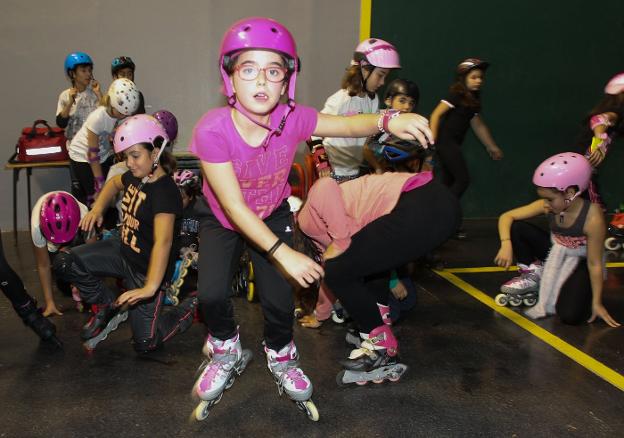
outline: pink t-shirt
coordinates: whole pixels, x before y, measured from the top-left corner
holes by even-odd
[[[368,224],[378,218],[391,212],[395,207],[402,193],[423,186],[432,180],[432,172],[424,172],[417,174],[388,172],[380,175],[366,175],[357,179],[339,184],[331,178],[322,178],[315,183],[310,190],[307,200],[298,215],[298,223],[302,231],[320,245],[323,249],[334,243],[339,249],[346,250],[350,245],[352,236]]]
[[[239,182],[242,194],[248,206],[259,218],[264,219],[270,215],[290,193],[288,178],[298,144],[310,137],[316,128],[318,113],[314,108],[298,105],[289,116],[281,135],[272,137],[267,148],[249,146],[239,134],[232,120],[230,107],[222,107],[209,111],[199,120],[194,129],[189,149],[203,161],[214,163],[232,162],[236,176]],[[221,224],[228,229],[234,229],[234,225],[227,218],[210,186],[205,180],[203,190],[211,209]],[[286,105],[281,104],[274,110],[270,125],[274,126],[279,123]]]

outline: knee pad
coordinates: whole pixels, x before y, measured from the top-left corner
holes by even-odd
[[[52,271],[58,278],[63,279],[67,277],[70,274],[72,266],[75,262],[75,256],[70,252],[60,251],[54,258],[52,265]]]

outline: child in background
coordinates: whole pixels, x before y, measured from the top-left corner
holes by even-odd
[[[38,199],[33,208],[31,216],[31,235],[40,283],[43,290],[46,306],[43,313],[44,316],[55,315],[63,315],[57,307],[53,296],[52,277],[51,267],[54,259],[64,248],[86,243],[78,231],[79,221],[88,213],[88,208],[83,204],[79,202],[69,193],[62,191],[53,191],[45,194]],[[66,296],[71,294],[79,309],[82,310],[81,299],[77,291],[73,290],[70,285],[57,278],[57,285]]]
[[[128,56],[121,56],[113,59],[111,65],[111,71],[112,79],[114,80],[122,78],[125,78],[135,83],[135,74],[136,66],[132,59]],[[141,91],[139,91],[139,106],[135,113],[136,114],[145,114],[145,108],[144,97]]]
[[[587,194],[589,199],[594,203],[603,204],[598,191],[597,169],[606,157],[611,143],[624,135],[624,72],[616,75],[609,81],[604,90],[605,96],[588,115],[584,122],[583,131],[579,137],[578,144],[579,153],[583,153],[588,159],[594,170]]]
[[[398,344],[390,325],[388,303],[390,272],[424,255],[445,241],[456,229],[459,219],[459,203],[446,187],[432,180],[431,172],[416,174],[392,172],[377,175],[366,175],[354,180],[339,184],[330,178],[321,178],[310,190],[307,200],[298,216],[300,230],[322,247],[325,264],[325,281],[359,327],[360,347],[352,352],[348,360],[342,361],[345,371],[338,376],[341,383],[393,380],[398,380],[406,367],[397,361]]]
[[[6,259],[4,254],[0,230],[0,288],[26,326],[30,328],[44,341],[50,341],[58,346],[62,345],[55,335],[56,329],[54,324],[41,314],[41,310],[37,308],[36,300],[26,292],[23,282],[11,267]]]
[[[480,92],[483,84],[485,72],[490,64],[477,58],[468,58],[460,63],[456,70],[456,80],[450,87],[448,96],[439,103],[432,113],[430,121],[436,144],[436,153],[438,161],[438,172],[442,182],[460,199],[470,184],[469,172],[461,146],[470,126],[478,138],[485,146],[488,153],[493,160],[499,160],[503,158],[503,153],[494,140],[488,128],[480,114],[481,110],[481,103]],[[455,237],[464,239],[467,235],[463,230],[459,230]]]
[[[321,113],[333,115],[348,116],[356,114],[373,114],[378,112],[379,106],[379,100],[376,91],[385,84],[385,79],[392,69],[400,69],[399,54],[393,45],[383,40],[375,38],[370,38],[362,42],[357,46],[350,66],[347,70],[342,80],[342,88],[328,98]],[[331,176],[340,182],[359,177],[361,173],[360,168],[364,161],[363,148],[366,138],[359,138],[325,137],[322,144],[331,167]],[[319,176],[327,176],[329,169],[324,173],[319,171]]]
[[[106,180],[106,175],[113,162],[113,151],[110,139],[111,134],[118,121],[136,112],[139,104],[139,93],[133,82],[127,79],[117,79],[111,85],[106,96],[99,107],[90,114],[80,130],[71,141],[69,149],[70,165],[80,184],[81,192],[76,198],[84,204],[91,205],[101,190]]]
[[[171,176],[176,162],[169,152],[164,151],[168,141],[166,131],[155,118],[147,115],[138,115],[130,118],[120,125],[115,134],[115,152],[125,154],[129,171],[110,180],[105,186],[90,212],[81,220],[81,229],[91,231],[95,225],[101,225],[104,211],[117,192],[124,190],[123,207],[124,215],[120,239],[110,239],[74,248],[55,260],[54,271],[78,287],[85,302],[94,305],[94,315],[83,328],[82,337],[91,347],[102,339],[129,315],[131,321],[134,349],[139,353],[147,353],[157,349],[167,340],[190,327],[197,301],[193,296],[163,314],[162,306],[165,294],[162,283],[171,277],[176,256],[172,253],[173,238],[178,234],[182,203],[179,192]],[[122,279],[128,290],[115,299],[115,294],[101,278],[110,277]],[[129,311],[122,310],[129,305]]]
[[[498,226],[501,246],[494,260],[497,265],[507,268],[512,264],[514,255],[517,259],[520,275],[502,285],[501,291],[511,298],[521,297],[527,292],[539,290],[539,297],[536,305],[526,312],[529,317],[536,318],[557,314],[564,324],[580,324],[586,321],[591,323],[599,317],[612,327],[620,326],[609,314],[602,302],[604,259],[604,240],[606,229],[603,214],[599,206],[579,196],[588,187],[592,169],[590,163],[581,155],[574,153],[561,153],[549,158],[539,165],[534,173],[533,181],[540,199],[529,204],[509,211],[500,216]],[[544,214],[548,216],[550,233],[524,220]]]
[[[64,64],[64,69],[67,76],[71,82],[71,87],[63,91],[59,96],[56,114],[56,125],[65,129],[65,135],[69,144],[73,138],[80,129],[90,113],[97,108],[99,102],[102,97],[99,83],[93,77],[93,62],[91,58],[88,54],[81,52],[74,52],[67,55]]]
[[[199,283],[200,309],[209,334],[203,349],[209,360],[195,384],[194,391],[202,400],[195,412],[196,419],[205,419],[211,407],[220,400],[224,390],[232,385],[235,375],[243,372],[251,353],[242,349],[231,300],[232,281],[246,241],[253,266],[265,322],[264,339],[267,366],[279,388],[315,421],[319,414],[310,398],[313,390],[311,382],[298,365],[298,353],[293,338],[294,301],[289,278],[305,287],[321,278],[324,269],[311,259],[291,248],[293,219],[287,199],[290,193],[288,178],[298,144],[313,135],[327,137],[366,137],[381,129],[388,130],[406,138],[417,138],[424,144],[429,131],[425,119],[417,115],[365,114],[343,117],[320,114],[312,108],[296,104],[294,98],[299,65],[295,41],[283,25],[271,19],[256,17],[238,21],[226,32],[221,45],[219,65],[229,106],[207,112],[195,126],[189,150],[200,158],[206,180],[203,189],[212,213],[203,221],[200,232]],[[278,103],[285,93],[289,97],[286,104]]]

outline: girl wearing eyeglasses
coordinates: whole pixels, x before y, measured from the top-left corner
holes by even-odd
[[[328,137],[366,137],[380,130],[387,130],[407,139],[417,139],[425,144],[430,135],[426,119],[414,114],[364,114],[348,118],[319,114],[315,109],[295,103],[295,86],[300,64],[294,39],[285,26],[271,19],[254,17],[234,23],[222,39],[219,64],[228,105],[208,111],[195,125],[189,149],[199,157],[206,177],[202,188],[212,212],[201,224],[198,290],[202,318],[209,332],[203,351],[209,358],[194,387],[194,393],[202,400],[195,412],[196,419],[204,419],[212,406],[220,400],[222,393],[245,368],[251,353],[242,350],[238,326],[233,313],[231,284],[244,246],[248,245],[264,315],[264,346],[268,367],[280,389],[314,420],[319,418],[311,399],[313,385],[298,365],[298,352],[293,340],[294,301],[291,280],[306,288],[324,275],[322,266],[292,248],[293,219],[287,199],[292,191],[287,180],[298,144],[313,135]],[[288,102],[279,103],[285,94]]]

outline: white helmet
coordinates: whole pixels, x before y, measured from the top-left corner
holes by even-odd
[[[113,81],[108,90],[108,98],[109,96],[111,106],[125,116],[133,115],[138,110],[140,102],[140,98],[139,91],[134,83],[130,80],[126,78],[120,78]]]

